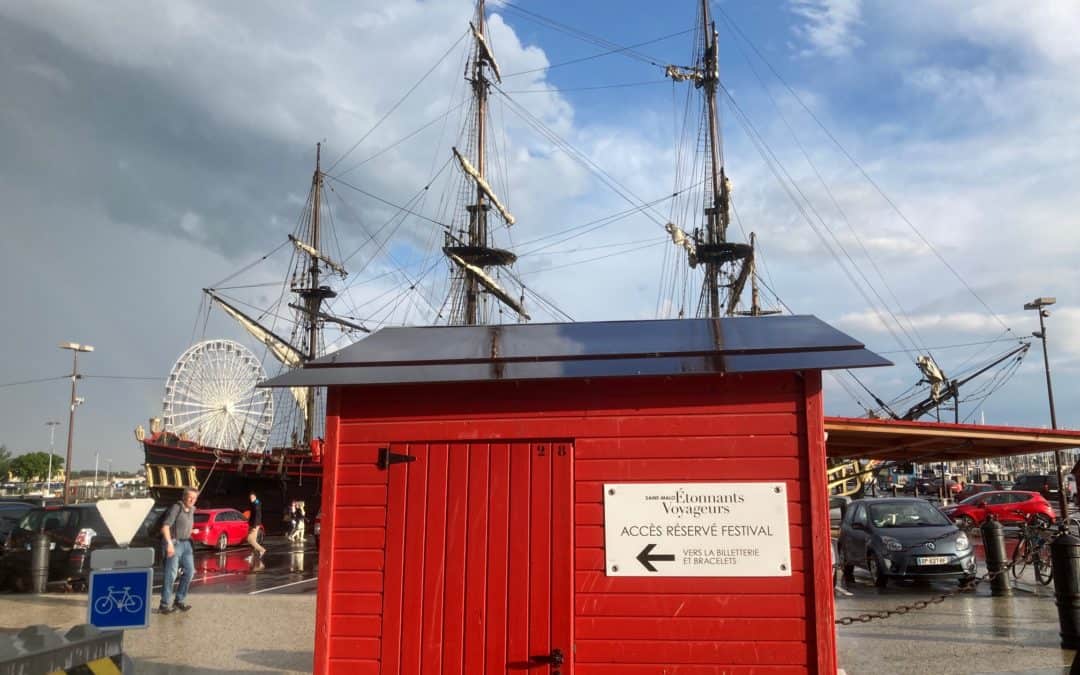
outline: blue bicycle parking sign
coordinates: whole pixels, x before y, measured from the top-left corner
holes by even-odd
[[[99,628],[119,630],[137,628],[145,628],[149,626],[152,574],[152,569],[148,568],[139,569],[93,570],[90,575],[88,609],[89,623]]]

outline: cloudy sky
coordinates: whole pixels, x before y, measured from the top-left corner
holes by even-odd
[[[38,0],[0,3],[0,228],[6,316],[0,341],[0,443],[17,453],[49,446],[48,419],[61,420],[55,445],[64,454],[71,354],[56,347],[62,340],[94,344],[96,351],[80,358],[82,407],[77,411],[74,465],[134,469],[142,460],[131,430],[160,412],[164,380],[178,355],[203,336],[245,339],[224,317],[200,312],[200,292],[278,248],[298,220],[311,178],[316,143],[323,142],[337,253],[354,274],[336,309],[372,324],[433,322],[444,296],[447,268],[431,264],[454,202],[434,195],[456,169],[447,163],[459,124],[470,0],[220,3],[191,0],[122,0],[96,5]],[[725,163],[736,193],[732,239],[757,233],[767,304],[822,317],[896,362],[895,368],[857,374],[863,384],[890,401],[917,382],[915,354],[930,350],[948,376],[961,376],[1030,335],[1038,319],[1021,307],[1036,296],[1057,296],[1048,329],[1059,425],[1080,428],[1080,311],[1078,304],[1080,101],[1080,9],[1068,3],[1036,3],[1018,13],[1010,1],[867,3],[856,0],[781,0],[746,3],[713,3],[720,36]],[[515,271],[529,288],[576,320],[653,318],[678,309],[681,296],[666,293],[675,253],[662,228],[681,213],[665,198],[678,188],[679,131],[688,86],[664,81],[664,64],[688,65],[696,2],[519,0],[489,4],[489,36],[505,78],[491,105],[502,155],[494,181],[518,219],[496,236],[522,254]],[[1011,376],[973,382],[960,416],[990,423],[1041,426],[1049,423],[1041,355],[1037,344]],[[849,376],[828,383],[827,413],[856,416],[871,401]],[[242,276],[257,304],[288,262],[271,259]],[[531,295],[526,299],[537,321],[558,318]]]

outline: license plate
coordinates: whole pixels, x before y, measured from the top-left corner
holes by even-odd
[[[922,556],[917,558],[917,565],[941,565],[948,564],[949,560],[949,556]]]

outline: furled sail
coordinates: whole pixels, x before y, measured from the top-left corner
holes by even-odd
[[[491,67],[497,81],[501,84],[501,76],[499,68],[489,47],[483,35],[476,29],[475,25],[470,22],[470,26],[479,48],[481,59]]]
[[[518,301],[511,296],[492,278],[481,268],[466,262],[456,254],[450,253],[448,255],[451,260],[472,275],[490,292],[515,311],[521,316],[527,320],[531,320],[531,318]]]
[[[462,168],[476,183],[479,188],[491,201],[494,206],[508,226],[515,224],[515,219],[501,203],[486,180],[456,148],[452,148],[454,154],[458,160]]]
[[[303,364],[304,354],[288,342],[263,327],[259,323],[231,305],[210,290],[206,290],[207,294],[222,307],[224,311],[238,321],[251,335],[270,349],[272,354],[284,365],[290,368],[297,368]]]
[[[347,276],[347,272],[342,265],[334,261],[318,250],[308,244],[301,241],[294,236],[290,234],[289,239],[294,245],[298,249],[325,263],[329,267],[343,278]]]
[[[696,267],[697,262],[696,251],[696,246],[692,237],[687,236],[683,230],[673,223],[669,222],[665,226],[666,231],[670,234],[674,244],[684,249],[688,254],[691,267]]]
[[[303,363],[304,355],[292,345],[265,328],[239,310],[233,307],[210,290],[204,291],[229,315],[233,318],[256,339],[268,347],[271,353],[285,366],[291,368],[299,368]],[[306,421],[309,414],[307,403],[307,392],[305,387],[292,387],[290,391],[297,404],[302,415]]]

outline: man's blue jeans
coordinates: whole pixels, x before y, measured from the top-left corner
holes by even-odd
[[[162,553],[164,560],[164,575],[161,599],[161,607],[171,607],[173,603],[173,588],[178,572],[178,567],[182,566],[183,570],[175,598],[177,602],[183,603],[187,596],[189,587],[194,575],[193,547],[190,540],[174,540],[174,553],[173,557],[167,557],[167,545],[162,544]]]

